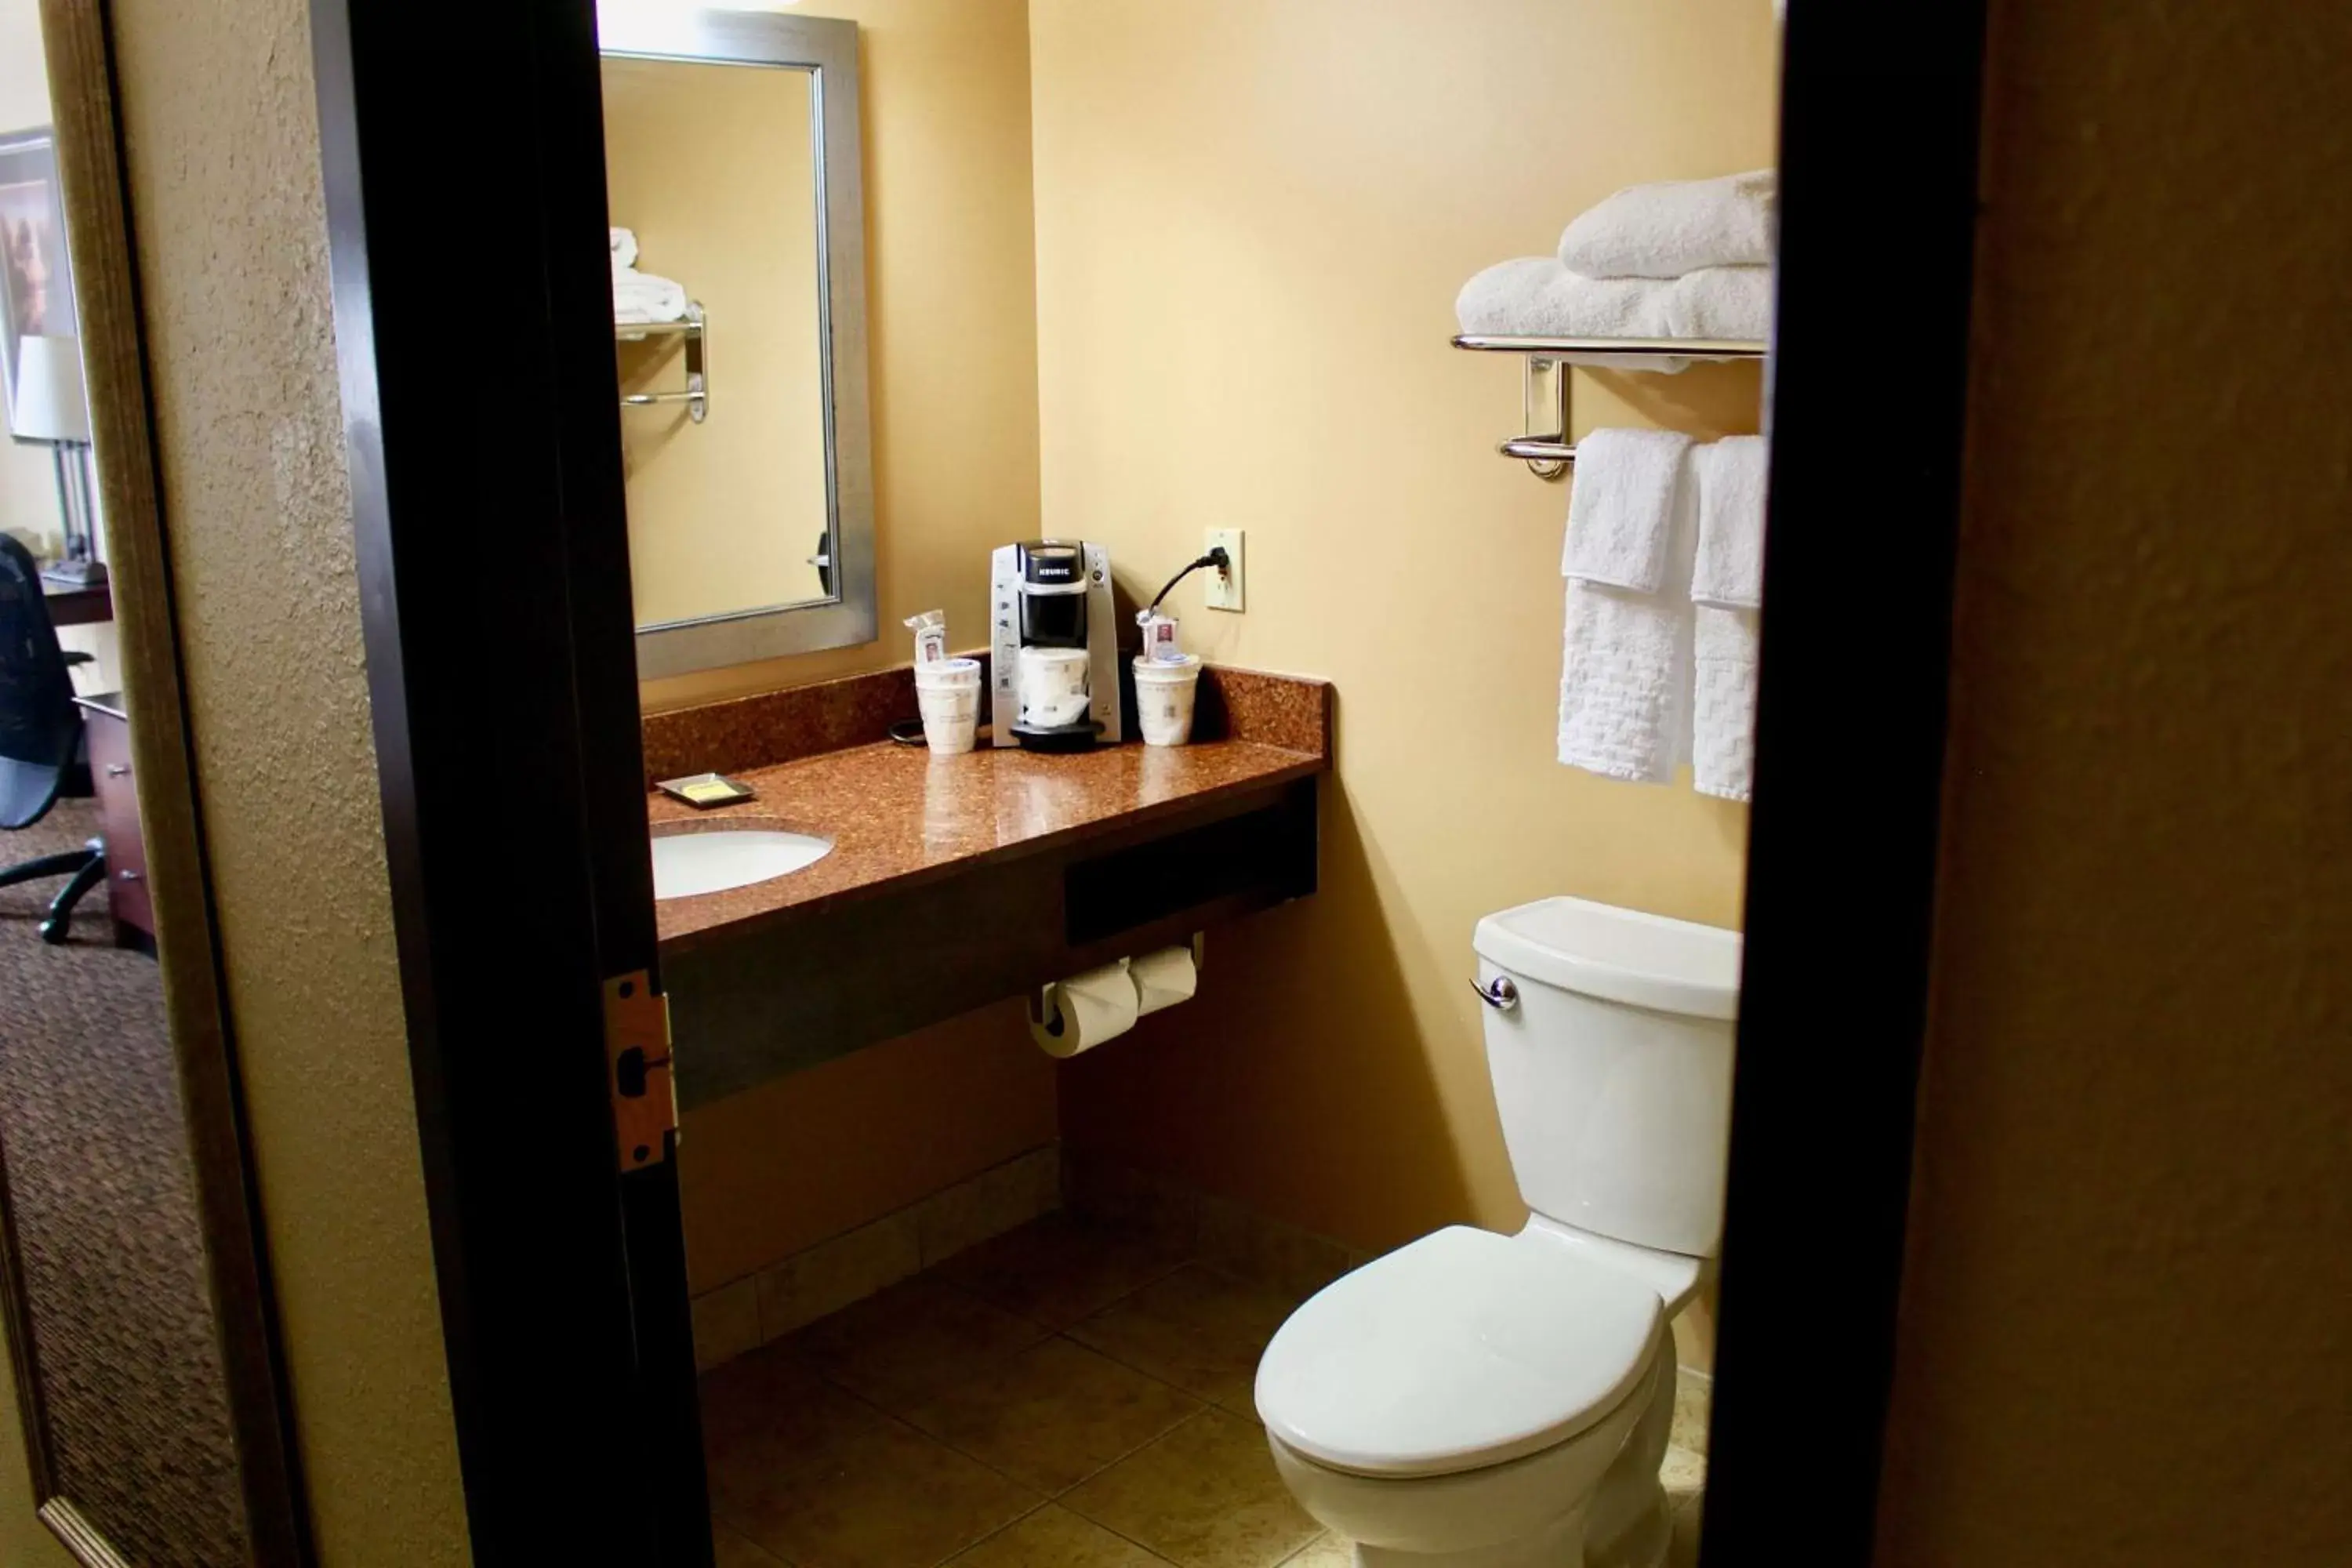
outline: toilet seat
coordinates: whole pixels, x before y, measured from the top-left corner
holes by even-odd
[[[1377,1477],[1436,1476],[1501,1464],[1559,1444],[1597,1424],[1636,1389],[1656,1352],[1664,1319],[1660,1297],[1642,1280],[1539,1241],[1454,1226],[1422,1238],[1339,1280],[1298,1309],[1269,1344],[1258,1370],[1255,1404],[1271,1436],[1307,1459],[1347,1473]]]

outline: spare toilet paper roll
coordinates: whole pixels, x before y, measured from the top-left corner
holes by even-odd
[[[1033,1036],[1043,1049],[1058,1058],[1075,1056],[1132,1028],[1138,1016],[1139,996],[1126,959],[1084,973],[1045,987],[1042,1010],[1034,1003],[1030,1020]]]
[[[1150,1014],[1192,998],[1197,987],[1197,971],[1190,946],[1174,946],[1152,952],[1132,959],[1129,968],[1139,1002],[1139,1016]]]

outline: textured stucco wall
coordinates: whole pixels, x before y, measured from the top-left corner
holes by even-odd
[[[2002,4],[1993,32],[1972,441],[1961,562],[1948,807],[1931,1031],[1879,1561],[1906,1568],[2143,1568],[2228,1563],[2300,1568],[2352,1562],[2352,1380],[2345,1322],[2352,1274],[2352,369],[2340,354],[2352,167],[2352,9],[2188,7],[2155,0],[2050,5]]]
[[[310,45],[303,0],[117,0],[112,7],[185,669],[228,982],[304,1463],[324,1563],[446,1563],[467,1558],[408,1071],[370,726],[330,306]]]

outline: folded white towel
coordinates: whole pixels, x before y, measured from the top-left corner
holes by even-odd
[[[1457,298],[1457,317],[1463,332],[1505,335],[1655,337],[1668,335],[1668,298],[1672,284],[1644,279],[1595,279],[1577,277],[1549,256],[1507,260],[1480,271],[1465,284]]]
[[[1602,429],[1590,432],[1578,441],[1574,480],[1562,560],[1562,575],[1590,583],[1653,595],[1662,587],[1690,437],[1672,430]]]
[[[1681,482],[1675,490],[1658,592],[1644,594],[1569,577],[1566,587],[1564,645],[1557,754],[1561,763],[1630,782],[1666,783],[1689,749],[1693,611],[1687,595],[1694,528],[1690,485]]]
[[[1694,689],[1692,720],[1692,783],[1699,793],[1737,801],[1748,801],[1752,790],[1754,718],[1757,686],[1758,612],[1701,605],[1695,608]]]
[[[635,324],[677,321],[686,316],[688,299],[683,284],[666,278],[638,272],[632,268],[615,268],[614,275],[614,307],[615,322]]]
[[[1772,220],[1776,186],[1775,172],[1768,169],[1711,179],[1638,184],[1617,192],[1574,219],[1563,233],[1557,255],[1567,268],[1587,277],[1673,279],[1705,268],[1767,265],[1772,258]]]
[[[1465,333],[1553,337],[1708,338],[1750,341],[1763,339],[1769,331],[1772,300],[1769,268],[1738,267],[1708,268],[1675,279],[1585,278],[1547,257],[1515,258],[1488,268],[1471,278],[1457,296],[1457,321]],[[1578,362],[1668,373],[1685,368],[1687,361],[1634,358],[1616,360],[1599,353]]]
[[[1664,310],[1667,337],[1760,341],[1769,336],[1773,299],[1771,268],[1759,266],[1728,266],[1695,270],[1669,283]],[[1625,281],[1595,279],[1595,283]]]
[[[612,265],[616,269],[633,267],[638,253],[638,245],[633,231],[625,227],[613,226],[608,231]]]
[[[1690,596],[1698,603],[1739,609],[1757,609],[1761,605],[1769,442],[1761,436],[1740,436],[1698,446],[1691,453],[1692,475],[1696,486],[1698,525]]]

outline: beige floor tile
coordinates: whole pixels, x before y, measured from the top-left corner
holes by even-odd
[[[748,1540],[721,1524],[713,1524],[716,1548],[716,1568],[784,1568],[778,1560]]]
[[[1706,1468],[1706,1456],[1685,1448],[1669,1447],[1661,1468],[1661,1483],[1671,1502],[1679,1503],[1683,1499],[1699,1492],[1704,1489]]]
[[[1217,1410],[1206,1410],[1064,1497],[1064,1506],[1186,1568],[1271,1568],[1318,1535],[1320,1527],[1297,1505],[1276,1472],[1262,1430],[1253,1423]]]
[[[929,1568],[1015,1520],[1040,1501],[1039,1496],[898,1423],[886,1422],[850,1435],[833,1447],[821,1463],[773,1476],[761,1487],[719,1498],[718,1509],[724,1522],[797,1568]]]
[[[898,1415],[1004,1363],[1045,1337],[1044,1327],[928,1278],[897,1286],[808,1327],[786,1342],[825,1377]]]
[[[761,1339],[773,1340],[844,1309],[917,1273],[920,1261],[919,1237],[916,1214],[910,1210],[887,1216],[783,1259],[756,1277]]]
[[[982,1172],[923,1201],[915,1208],[922,1265],[927,1268],[1024,1224],[1044,1212],[1047,1205],[1036,1159],[1025,1156]]]
[[[1284,1563],[1283,1568],[1352,1568],[1354,1558],[1352,1542],[1337,1533],[1326,1531]]]
[[[772,1345],[752,1352],[703,1376],[700,1381],[701,1415],[707,1451],[715,1461],[735,1448],[757,1443],[772,1452],[791,1448],[815,1452],[841,1432],[876,1424],[882,1416],[864,1404],[827,1385],[785,1345]]]
[[[1706,1453],[1711,1405],[1712,1379],[1706,1374],[1681,1368],[1678,1372],[1675,1408],[1670,1440],[1672,1445],[1703,1456]]]
[[[1294,1306],[1282,1293],[1238,1280],[1196,1264],[1185,1267],[1072,1328],[1071,1336],[1148,1373],[1255,1419],[1253,1391],[1257,1363],[1265,1344]]]
[[[1160,1568],[1165,1560],[1124,1539],[1057,1506],[1048,1506],[1030,1514],[951,1560],[950,1568]]]
[[[691,1327],[698,1371],[708,1371],[752,1350],[761,1343],[755,1281],[748,1277],[694,1299],[691,1303]]]
[[[1066,1339],[1055,1337],[906,1414],[909,1423],[1024,1484],[1057,1494],[1157,1437],[1201,1407],[1197,1399]]]
[[[1056,1328],[1066,1328],[1173,1271],[1186,1260],[1183,1252],[1165,1239],[1140,1228],[1066,1214],[1053,1214],[973,1248],[947,1265],[942,1275],[1003,1308]]]

